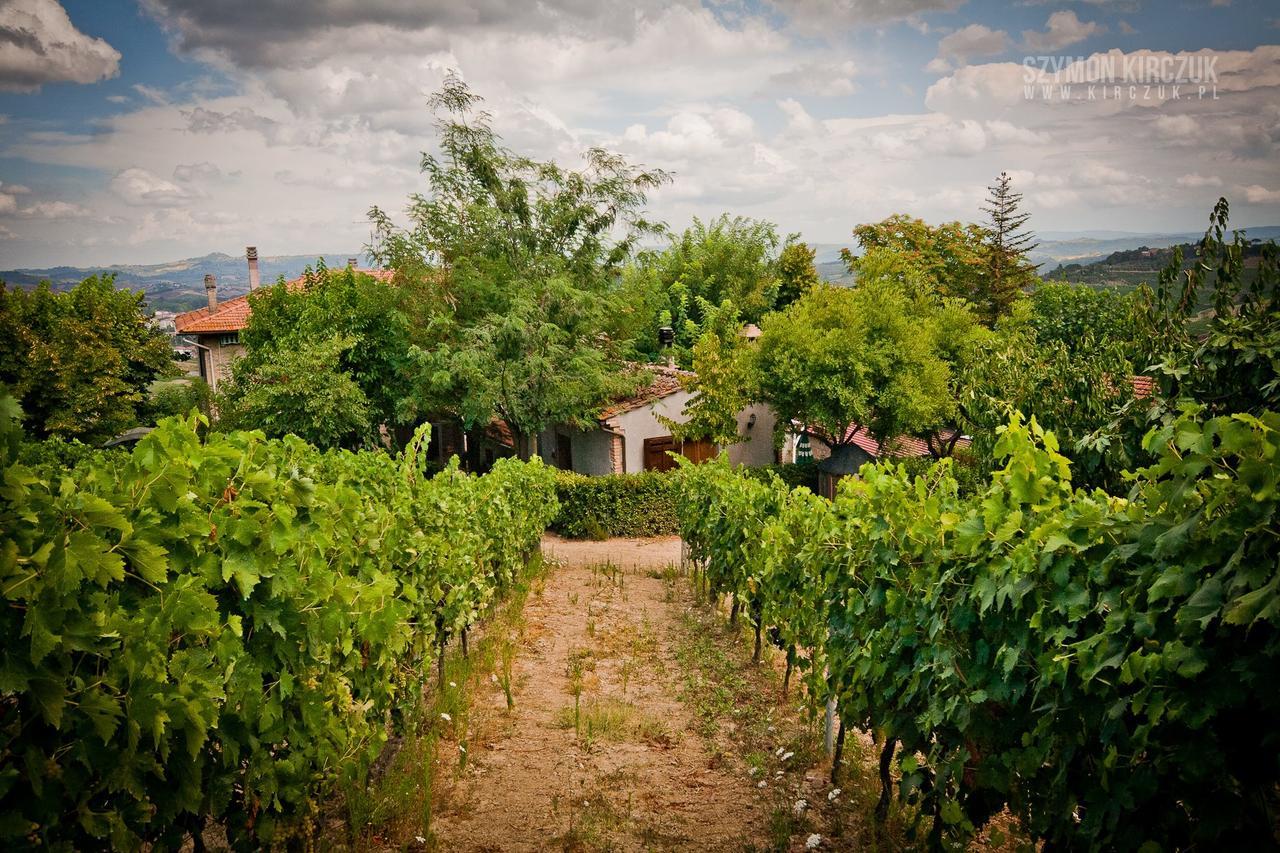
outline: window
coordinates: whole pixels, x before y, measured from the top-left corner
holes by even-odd
[[[239,332],[231,332],[220,336],[220,346],[224,347],[228,346],[239,345],[240,343]]]

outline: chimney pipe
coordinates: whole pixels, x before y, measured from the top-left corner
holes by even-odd
[[[347,267],[354,269],[357,265],[358,258],[354,257],[349,257],[347,260]]]
[[[260,281],[258,265],[258,253],[255,246],[248,246],[246,249],[246,258],[248,263],[249,281],[249,288],[251,291],[255,290],[259,287]]]
[[[206,274],[204,277],[204,286],[206,291],[208,302],[208,306],[211,311],[217,308],[216,281],[214,274]]]

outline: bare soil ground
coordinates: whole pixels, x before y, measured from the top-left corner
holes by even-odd
[[[514,711],[509,712],[500,686],[473,696],[468,769],[451,781],[438,779],[432,830],[440,849],[473,851],[569,849],[648,850],[712,850],[749,848],[760,834],[759,791],[749,775],[715,757],[695,730],[690,711],[680,699],[680,672],[671,643],[688,596],[670,568],[679,562],[680,542],[677,538],[575,543],[548,536],[543,553],[557,563],[526,603],[523,639],[514,666]]]

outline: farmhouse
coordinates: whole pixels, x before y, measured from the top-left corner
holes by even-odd
[[[208,306],[180,314],[174,320],[176,333],[194,340],[200,375],[215,392],[219,384],[230,376],[231,366],[245,352],[239,336],[252,314],[248,296],[259,287],[258,253],[255,247],[246,247],[246,259],[248,264],[250,293],[219,302],[217,296],[217,284],[214,275],[206,275],[204,281]],[[347,264],[359,273],[387,281],[393,274],[390,270],[355,269],[356,258],[349,258]],[[291,289],[301,287],[305,280],[303,276],[285,283]]]
[[[710,459],[719,449],[707,441],[676,441],[660,417],[678,423],[687,420],[683,410],[694,395],[682,386],[681,379],[693,374],[666,366],[654,365],[645,367],[650,376],[649,382],[633,394],[611,402],[600,414],[594,427],[584,430],[559,425],[538,435],[542,458],[561,468],[589,475],[601,475],[649,470],[666,470],[676,465],[667,452],[674,452],[696,461]],[[727,448],[732,463],[755,466],[773,463],[776,457],[772,439],[775,417],[769,407],[758,405],[743,410],[738,416],[739,434],[746,437],[742,441]]]

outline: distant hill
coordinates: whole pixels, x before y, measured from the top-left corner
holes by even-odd
[[[1193,245],[1203,236],[1203,232],[1153,233],[1092,230],[1088,231],[1048,231],[1037,234],[1038,246],[1029,256],[1045,279],[1076,281],[1104,286],[1117,285],[1131,288],[1144,281],[1154,281],[1155,272],[1167,265],[1174,245]],[[815,266],[824,280],[844,284],[851,283],[853,279],[839,259],[840,244],[810,244],[816,253]],[[1280,239],[1280,226],[1262,226],[1243,229],[1250,240]],[[1162,250],[1158,261],[1152,258],[1140,259],[1136,252]],[[856,242],[851,239],[847,246],[856,250]]]
[[[204,276],[211,273],[217,278],[219,300],[248,292],[248,272],[246,259],[218,252],[200,257],[153,265],[120,265],[96,267],[56,267],[44,269],[21,269],[0,271],[0,279],[12,286],[30,288],[47,279],[55,290],[67,290],[91,275],[115,274],[117,287],[143,292],[149,309],[181,312],[205,305]],[[344,267],[348,258],[359,256],[359,252],[313,255],[259,256],[260,277],[263,284],[273,283],[281,276],[288,279],[297,277],[321,256],[329,267]]]

